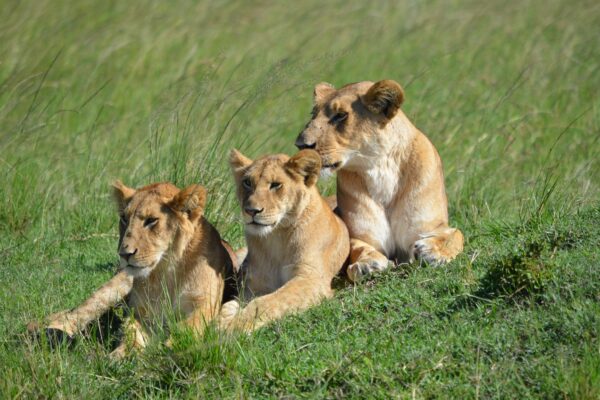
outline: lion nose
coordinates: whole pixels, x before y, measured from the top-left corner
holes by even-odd
[[[247,207],[244,209],[247,214],[253,217],[260,213],[265,209],[263,208],[260,209]]]
[[[298,150],[309,149],[315,149],[316,147],[316,142],[312,143],[307,143],[302,139],[300,138],[299,137],[295,143],[295,145],[300,149]]]
[[[133,251],[128,250],[127,247],[128,246],[124,246],[119,252],[119,256],[123,258],[127,261],[128,261],[129,257],[136,254],[138,250],[139,249],[136,249]]]

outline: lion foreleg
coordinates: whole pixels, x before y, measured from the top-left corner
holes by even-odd
[[[385,270],[388,266],[389,261],[387,257],[369,244],[359,239],[350,239],[350,264],[347,270],[347,275],[351,281],[356,282],[373,273]]]
[[[330,280],[317,276],[297,276],[289,281],[275,292],[256,298],[246,305],[243,309],[239,310],[239,303],[235,300],[224,304],[222,308],[218,323],[220,328],[230,331],[239,331],[250,332],[257,329],[270,322],[279,319],[288,314],[303,310],[317,304],[324,298],[331,297],[333,293],[330,287]]]
[[[48,317],[47,330],[60,331],[72,336],[81,331],[90,323],[101,316],[125,297],[131,290],[133,283],[133,278],[121,270],[79,306],[70,311],[65,311],[54,314]]]

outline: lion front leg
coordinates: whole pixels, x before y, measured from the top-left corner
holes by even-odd
[[[352,282],[356,282],[371,274],[385,270],[388,267],[389,261],[387,257],[368,243],[358,239],[350,239],[350,265],[348,266],[347,273],[348,277]]]
[[[186,327],[192,328],[196,335],[201,336],[208,325],[214,318],[218,313],[218,305],[211,303],[207,303],[199,306],[189,317],[185,319],[184,323]]]
[[[133,278],[121,270],[79,306],[72,310],[59,312],[48,316],[43,329],[49,339],[54,343],[73,339],[75,335],[82,331],[93,321],[97,319],[118,303],[124,299],[126,295],[130,292],[133,285]],[[39,326],[35,323],[30,323],[27,330],[31,333],[37,333]]]
[[[28,334],[35,339],[39,339],[43,333],[48,340],[50,345],[54,346],[61,343],[70,343],[74,340],[76,332],[78,331],[77,325],[73,318],[70,315],[70,311],[57,312],[46,317],[46,323],[41,327],[37,321],[32,321],[28,323],[27,328]]]
[[[188,315],[186,319],[182,321],[178,324],[181,329],[191,328],[192,333],[198,338],[202,337],[206,329],[219,313],[220,300],[216,299],[207,299],[198,303],[197,303],[193,311]],[[173,337],[171,334],[165,343],[166,346],[170,348],[173,346]]]
[[[255,298],[242,309],[237,301],[231,301],[224,304],[218,319],[218,325],[220,329],[228,331],[241,331],[249,333],[263,326],[268,323],[281,318],[286,315],[306,309],[317,304],[324,298],[331,297],[333,293],[330,287],[330,279],[320,276],[307,277],[295,277],[273,293]]]
[[[195,290],[184,290],[185,294],[181,296],[180,306],[186,318],[176,324],[180,330],[190,330],[196,338],[201,338],[204,334],[207,327],[219,314],[224,288],[224,284],[217,275],[203,274],[205,275],[194,277],[197,281]],[[174,339],[172,333],[164,344],[169,348],[173,347]]]

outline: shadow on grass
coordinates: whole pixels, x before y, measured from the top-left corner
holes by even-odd
[[[96,263],[93,267],[89,267],[90,269],[94,269],[95,271],[104,272],[110,272],[115,273],[117,270],[118,266],[118,262],[114,261],[112,262]]]
[[[363,277],[363,279],[357,283],[351,281],[348,276],[347,272],[348,264],[348,260],[340,271],[334,278],[331,285],[332,289],[339,290],[351,288],[357,285],[368,288],[375,286],[381,280],[382,272],[377,272]],[[384,274],[390,274],[397,278],[404,279],[419,269],[427,266],[426,262],[422,261],[412,262],[407,261],[409,258],[407,254],[401,254],[399,257],[388,260],[388,267],[384,272]]]
[[[44,326],[44,322],[33,321],[28,324],[26,333],[19,333],[14,336],[15,347],[20,347],[24,345],[37,345],[54,350],[61,348],[73,348],[79,341],[90,341],[96,343],[110,351],[116,348],[121,337],[121,327],[126,314],[126,307],[124,303],[119,303],[100,316],[99,318],[87,325],[83,331],[74,335],[70,335],[60,329],[48,328]]]

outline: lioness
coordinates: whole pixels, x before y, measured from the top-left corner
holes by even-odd
[[[296,144],[299,149],[314,149],[321,155],[324,169],[330,172],[337,171],[337,199],[342,218],[349,229],[351,240],[351,252],[348,276],[353,282],[368,274],[385,269],[389,259],[411,261],[418,256],[431,263],[444,263],[456,257],[463,249],[463,235],[459,230],[448,226],[447,202],[441,160],[435,148],[425,135],[414,126],[400,109],[405,96],[400,85],[391,79],[377,82],[363,82],[347,85],[337,90],[329,83],[319,83],[314,90],[314,106],[311,119],[297,138]]]
[[[120,271],[81,305],[73,310],[55,314],[49,317],[46,332],[52,335],[66,335],[71,338],[124,298],[127,306],[134,311],[133,316],[125,321],[124,340],[110,355],[114,358],[121,358],[132,348],[143,348],[147,341],[147,329],[157,322],[162,323],[166,307],[173,307],[175,314],[184,318],[184,323],[201,333],[206,324],[218,314],[224,295],[227,280],[232,274],[232,254],[215,229],[203,216],[207,192],[201,185],[192,185],[182,190],[169,183],[157,183],[134,190],[117,181],[113,186],[113,194],[120,214],[118,251],[120,258]],[[35,331],[34,324],[28,328]],[[227,299],[232,293],[225,293]]]
[[[349,237],[347,229],[341,219],[336,216],[319,193],[316,185],[321,167],[321,159],[315,151],[304,150],[291,157],[284,155],[271,155],[253,161],[233,149],[229,158],[235,179],[244,222],[248,253],[241,267],[241,297],[245,300],[253,299],[241,310],[238,301],[231,301],[223,305],[219,319],[220,328],[227,330],[239,330],[249,332],[289,313],[305,309],[332,295],[331,283],[334,276],[341,270],[349,252]]]

